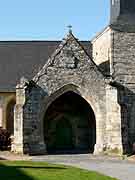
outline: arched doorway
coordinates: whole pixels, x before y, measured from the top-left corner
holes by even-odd
[[[6,111],[6,128],[10,133],[11,134],[13,135],[14,133],[14,109],[15,103],[16,103],[14,99],[13,99],[8,103]]]
[[[86,152],[91,152],[91,154],[94,150],[94,146],[96,143],[96,125],[95,116],[93,111],[91,107],[86,100],[76,93],[72,91],[68,91],[57,98],[51,104],[48,108],[45,114],[44,119],[44,137],[48,152],[79,152],[77,153]]]
[[[72,127],[68,119],[64,118],[63,116],[61,119],[60,118],[56,125],[56,133],[55,144],[55,148],[59,150],[71,149],[73,148],[72,135]]]

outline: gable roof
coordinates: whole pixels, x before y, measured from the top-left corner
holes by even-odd
[[[0,92],[4,92],[15,91],[16,84],[17,84],[22,76],[23,76],[29,80],[33,78],[37,72],[41,69],[60,43],[62,42],[60,41],[0,41]],[[87,53],[91,55],[91,42],[89,41],[80,41],[80,42],[84,48],[87,52]]]
[[[75,61],[73,59],[81,60],[83,63],[83,65],[88,65],[88,67],[94,67],[96,73],[101,75],[103,79],[104,76],[100,69],[96,64],[83,46],[78,40],[72,33],[72,31],[69,31],[69,33],[67,35],[59,45],[51,56],[48,60],[44,65],[42,69],[34,76],[33,80],[34,80],[37,84],[40,79],[40,78],[46,74],[47,74],[47,69],[55,64],[55,62],[59,64],[58,67],[58,68],[63,66],[64,68],[66,67],[67,69],[67,65],[65,64],[65,60],[68,59],[68,64],[70,59],[71,60]],[[58,57],[60,53],[62,57],[63,58],[59,57],[57,60],[57,55]],[[66,52],[68,51],[70,53],[64,53],[66,47]],[[71,57],[69,54],[72,54]],[[56,66],[57,68],[57,65]]]

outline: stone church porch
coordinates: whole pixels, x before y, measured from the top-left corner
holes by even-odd
[[[14,142],[12,147],[12,151],[21,153],[36,154],[42,154],[54,151],[64,151],[70,150],[85,151],[97,154],[103,153],[104,151],[116,149],[118,153],[122,153],[121,119],[121,112],[120,105],[118,101],[118,92],[117,87],[110,86],[110,80],[106,79],[98,67],[89,56],[71,32],[69,33],[60,44],[52,56],[39,72],[35,76],[32,80],[29,81],[23,77],[16,88],[16,104],[15,108],[14,135]]]

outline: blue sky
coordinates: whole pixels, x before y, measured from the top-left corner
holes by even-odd
[[[70,23],[73,27],[73,31],[76,36],[81,40],[90,40],[95,34],[101,30],[108,24],[109,20],[109,11],[110,9],[109,4],[109,0],[0,0],[0,40],[58,40],[62,39],[67,32],[67,27]]]

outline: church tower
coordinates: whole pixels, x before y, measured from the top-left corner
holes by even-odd
[[[111,24],[117,21],[118,18],[120,14],[120,0],[111,0],[111,13],[110,22]]]
[[[135,58],[135,0],[111,0],[111,9],[110,22],[111,34],[112,48],[111,46],[112,52],[112,57],[114,73],[114,78],[118,80],[118,81],[131,86],[131,85],[135,92],[135,72],[134,74],[135,61],[134,56]]]
[[[115,25],[119,26],[119,28],[124,26],[128,26],[133,27],[135,24],[135,20],[134,22],[135,16],[135,0],[111,0],[111,10],[110,23],[111,25]],[[127,30],[127,27],[126,28]]]
[[[110,84],[115,87],[116,87],[119,107],[120,119],[117,115],[116,118],[112,115],[112,120],[110,120],[110,116],[107,116],[106,125],[107,128],[106,133],[109,137],[106,141],[110,148],[114,148],[114,144],[120,148],[121,148],[121,144],[118,140],[116,136],[114,137],[115,131],[120,132],[122,141],[123,152],[126,153],[132,151],[133,144],[135,143],[135,0],[110,0],[110,20],[109,24],[102,32],[92,39],[92,55],[95,62],[102,70],[104,68],[103,72],[105,73],[107,68],[105,67],[109,67]],[[113,92],[108,90],[109,93],[107,106],[110,104],[111,98],[113,99]],[[113,112],[110,114],[114,115],[114,113],[117,108],[114,103],[115,111],[111,105],[109,110],[108,108],[107,112]],[[115,122],[118,122],[118,126],[116,126]],[[111,126],[111,134],[109,129]],[[120,129],[118,131],[118,127],[122,128]]]
[[[119,97],[119,103],[121,106],[121,113],[122,131],[123,141],[128,142],[124,144],[125,148],[127,145],[131,150],[135,141],[135,0],[111,0],[111,15],[110,19],[111,37],[111,51],[112,56],[111,56],[113,71],[112,75],[115,82],[116,82],[123,87],[123,91]],[[124,140],[126,136],[126,139],[128,136],[128,141]],[[128,135],[125,135],[126,132],[128,132]]]

